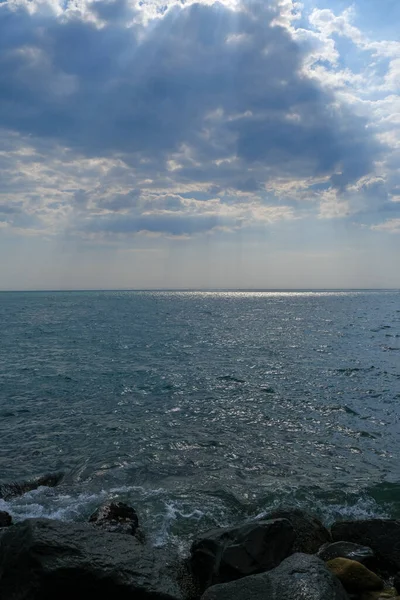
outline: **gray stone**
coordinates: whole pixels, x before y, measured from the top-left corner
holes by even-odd
[[[174,579],[164,555],[158,556],[156,551],[139,543],[134,537],[122,534],[105,532],[87,524],[68,523],[41,519],[33,519],[16,524],[11,528],[5,529],[0,538],[0,600],[69,600],[76,598],[108,597],[114,600],[127,600],[134,597],[138,600],[156,599],[161,600],[169,600],[182,597],[179,588]]]
[[[293,552],[305,553],[310,554],[315,554],[323,544],[328,543],[332,541],[331,535],[328,529],[315,517],[305,512],[298,509],[280,509],[270,513],[265,517],[269,519],[281,518],[289,520],[295,532],[295,540],[293,546]]]
[[[343,541],[339,541],[331,544],[326,544],[319,549],[317,556],[326,562],[339,557],[356,561],[367,566],[375,562],[375,555],[373,551],[370,547],[364,546],[350,542]]]
[[[400,570],[400,520],[378,519],[370,520],[346,521],[335,523],[331,528],[333,540],[338,541],[344,540],[368,546],[374,551],[379,562],[381,570],[394,574]]]
[[[286,559],[276,568],[266,573],[250,576],[231,583],[216,585],[207,589],[201,600],[349,600],[347,594],[338,579],[332,575],[321,560],[315,556],[297,553]]]
[[[291,554],[294,537],[293,527],[286,519],[276,519],[275,520],[259,521],[237,527],[215,529],[205,533],[193,543],[191,550],[190,564],[192,573],[201,591],[211,585],[234,580],[249,575],[266,571],[275,567],[285,558]]]

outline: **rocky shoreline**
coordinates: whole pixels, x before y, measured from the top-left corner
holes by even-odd
[[[149,546],[135,510],[123,503],[111,503],[99,507],[86,523],[74,523],[43,519],[30,519],[14,524],[9,514],[0,511],[0,600],[43,600],[108,597],[113,600],[146,599],[171,600],[295,600],[381,600],[400,597],[400,521],[379,519],[337,522],[329,530],[316,518],[299,510],[284,510],[274,511],[262,519],[234,527],[218,528],[204,532],[194,540],[188,557],[184,560],[168,551]]]

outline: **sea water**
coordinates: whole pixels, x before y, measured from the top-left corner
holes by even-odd
[[[100,503],[110,500],[127,501],[137,509],[140,520],[155,545],[174,544],[184,549],[195,533],[215,525],[226,525],[260,517],[276,506],[296,506],[312,511],[328,523],[339,517],[400,516],[400,291],[188,292],[104,291],[0,293],[0,482],[21,481],[61,469],[66,475],[57,488],[41,488],[9,501],[0,500],[0,510],[9,510],[16,520],[34,516],[84,521]]]

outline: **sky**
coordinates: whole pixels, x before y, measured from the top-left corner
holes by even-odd
[[[400,288],[400,43],[399,39],[400,3],[396,0],[269,0],[113,0],[0,0],[0,290],[48,289],[268,288]]]

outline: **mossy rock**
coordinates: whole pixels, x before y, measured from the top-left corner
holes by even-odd
[[[370,591],[364,592],[359,596],[359,600],[400,600],[400,596],[395,588],[390,588],[385,590],[377,591]]]
[[[380,594],[379,598],[383,600],[386,599],[391,599],[399,597],[399,594],[397,590],[393,587],[394,588],[388,588],[383,590]]]
[[[381,591],[367,591],[362,593],[358,596],[359,600],[379,600],[381,593]]]
[[[372,591],[377,590],[382,590],[384,585],[382,579],[363,565],[355,561],[343,558],[336,558],[325,563],[329,569],[341,582],[347,591],[354,592]]]

